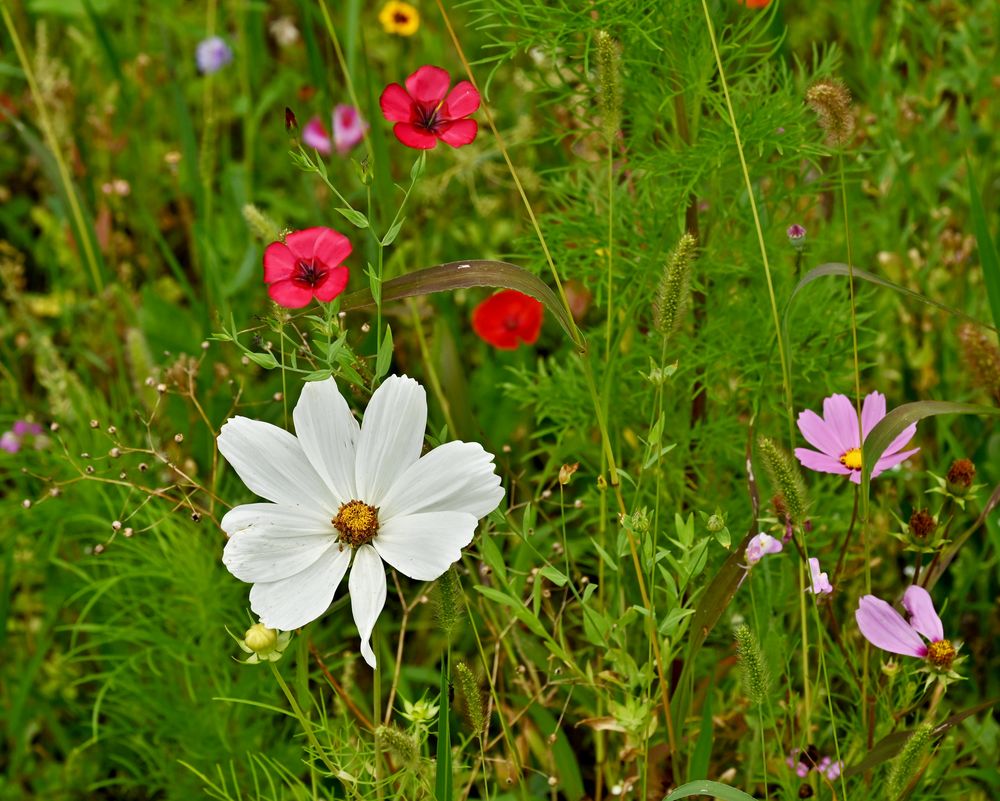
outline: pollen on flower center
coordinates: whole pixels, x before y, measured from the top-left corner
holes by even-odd
[[[847,451],[839,457],[842,465],[852,470],[860,470],[862,467],[862,459],[861,450],[858,448],[854,448]]]
[[[300,260],[297,265],[293,279],[298,283],[313,287],[320,283],[325,276],[327,271],[318,265],[313,261]]]
[[[340,541],[355,548],[371,541],[378,532],[378,510],[360,500],[352,500],[339,506],[338,515],[332,521],[333,525],[340,533]]]
[[[943,669],[949,669],[954,661],[956,654],[956,650],[949,640],[940,640],[929,644],[928,648],[927,659],[933,666]]]

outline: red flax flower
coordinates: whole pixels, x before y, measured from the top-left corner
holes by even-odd
[[[380,105],[385,119],[395,123],[393,131],[398,140],[408,147],[425,150],[435,148],[438,139],[454,147],[468,145],[475,139],[478,129],[476,121],[466,118],[480,107],[480,95],[469,81],[459,81],[449,93],[450,79],[448,71],[435,66],[424,65],[406,79],[406,89],[396,83],[388,84],[380,98]]]
[[[473,312],[472,321],[473,327],[478,336],[498,349],[513,350],[519,347],[521,341],[530,346],[537,341],[541,329],[543,314],[543,306],[538,300],[509,288],[491,296],[479,304]]]
[[[350,271],[341,263],[352,253],[352,246],[345,236],[327,227],[314,227],[288,234],[283,242],[273,242],[265,249],[263,257],[264,277],[270,298],[285,308],[302,308],[314,298],[324,302],[330,302],[345,289]]]

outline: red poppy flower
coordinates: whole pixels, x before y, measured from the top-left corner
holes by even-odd
[[[768,7],[770,0],[738,0],[739,4],[744,5],[748,8],[757,9]]]
[[[470,144],[477,136],[478,126],[474,120],[465,119],[480,107],[480,95],[469,81],[459,81],[449,93],[450,77],[447,71],[436,66],[424,65],[407,78],[405,89],[397,83],[388,84],[380,98],[380,105],[385,119],[395,123],[393,131],[398,140],[408,147],[419,149],[433,149],[439,139],[454,147]]]
[[[516,349],[522,341],[530,346],[538,340],[543,318],[543,306],[538,300],[514,290],[503,290],[480,303],[473,312],[472,321],[474,330],[482,339],[499,349],[508,350]]]
[[[284,241],[271,243],[265,250],[263,255],[264,279],[268,285],[268,295],[277,303],[286,308],[300,308],[307,305],[314,297],[323,302],[330,302],[345,289],[350,271],[341,263],[352,253],[352,246],[345,236],[327,227],[314,227],[289,234]]]

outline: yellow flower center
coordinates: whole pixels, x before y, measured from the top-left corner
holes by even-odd
[[[333,526],[340,532],[339,542],[355,547],[368,543],[375,537],[378,531],[378,510],[371,506],[359,500],[352,500],[339,507],[338,514],[332,521]]]
[[[927,660],[935,667],[946,670],[950,668],[956,656],[956,650],[949,640],[941,640],[929,644],[928,649]]]
[[[845,452],[840,458],[841,464],[852,470],[860,470],[862,466],[862,459],[861,450],[858,448],[854,448]]]

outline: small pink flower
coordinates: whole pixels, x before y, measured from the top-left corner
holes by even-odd
[[[833,588],[829,581],[827,572],[820,572],[820,566],[818,558],[811,558],[808,560],[811,574],[811,586],[806,589],[814,594],[832,594]]]
[[[406,146],[417,149],[433,149],[440,140],[454,147],[468,145],[475,139],[478,129],[476,121],[466,118],[480,107],[480,95],[469,81],[459,81],[449,93],[450,75],[446,70],[426,64],[407,78],[405,89],[397,83],[388,84],[380,98],[380,105],[385,119],[395,123],[393,131],[398,140]]]
[[[330,155],[332,148],[330,137],[325,127],[319,117],[315,116],[306,124],[302,131],[302,139],[303,143],[324,155]]]
[[[904,594],[902,603],[910,617],[909,623],[887,602],[872,595],[862,596],[855,614],[856,621],[863,636],[876,647],[895,654],[925,658],[935,667],[949,669],[956,655],[956,649],[943,636],[943,626],[928,592],[918,585],[911,585]],[[930,641],[926,645],[921,636]]]
[[[861,433],[855,407],[846,395],[836,394],[824,400],[822,419],[810,410],[803,411],[798,418],[798,427],[807,442],[819,451],[796,447],[795,455],[803,466],[816,471],[850,476],[851,482],[860,483],[862,462],[862,444],[876,424],[886,416],[886,397],[877,391],[865,397],[861,415]],[[877,461],[870,476],[875,477],[918,452],[919,448],[904,451],[900,450],[915,436],[916,424],[912,424],[892,441]]]
[[[333,110],[333,138],[337,150],[341,155],[345,154],[362,141],[369,126],[355,107],[345,104],[338,104]]]
[[[746,547],[745,554],[748,566],[752,567],[766,555],[780,552],[784,549],[781,541],[765,533],[761,533],[752,538]]]
[[[330,302],[345,289],[350,271],[341,263],[352,253],[352,246],[346,237],[330,228],[314,227],[289,234],[284,241],[271,243],[265,250],[263,257],[264,277],[270,298],[285,308],[300,308],[307,305],[314,297],[321,302]]]
[[[21,438],[12,431],[6,431],[0,438],[0,449],[1,449],[10,453],[17,453],[21,447]]]

